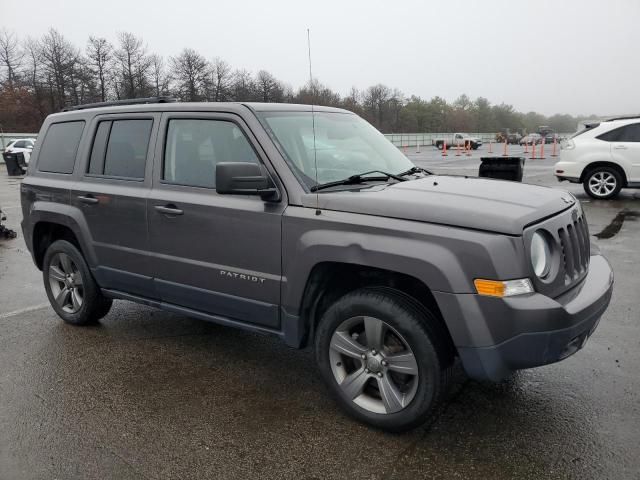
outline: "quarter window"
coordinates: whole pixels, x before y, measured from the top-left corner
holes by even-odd
[[[49,126],[39,153],[38,166],[39,171],[56,173],[69,174],[73,172],[78,148],[84,127],[84,121],[72,121],[74,122],[54,123]]]
[[[259,163],[257,156],[246,137],[239,127],[231,121],[199,119],[171,119],[168,125],[162,179],[168,182],[196,187],[215,188],[215,173],[217,162],[244,162]]]
[[[596,137],[601,140],[612,142],[640,142],[640,123],[636,123],[620,127],[600,135],[601,136]]]
[[[147,154],[153,119],[133,119],[131,120],[124,120],[104,121],[99,123],[94,140],[89,164],[88,173],[95,175],[135,179],[144,179]]]

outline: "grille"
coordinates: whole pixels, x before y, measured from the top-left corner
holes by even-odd
[[[587,222],[583,214],[571,223],[557,230],[558,231],[564,264],[565,279],[566,286],[585,274],[588,269],[590,254],[590,242]]]

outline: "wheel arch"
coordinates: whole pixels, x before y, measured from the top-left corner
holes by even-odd
[[[42,269],[42,263],[46,249],[50,244],[59,239],[64,239],[75,245],[81,252],[90,267],[96,264],[95,255],[89,240],[88,227],[81,213],[74,208],[67,205],[43,202],[39,206],[39,202],[34,204],[29,217],[29,222],[32,226],[29,233],[26,237],[27,245],[30,249],[37,268]]]
[[[583,170],[580,177],[580,183],[583,183],[589,173],[595,169],[599,167],[608,167],[614,169],[621,175],[623,183],[622,188],[626,187],[628,183],[628,179],[627,174],[623,167],[618,164],[614,162],[608,161],[595,161],[588,164]]]
[[[312,344],[315,336],[316,328],[321,317],[331,304],[349,292],[365,287],[370,287],[390,289],[418,303],[420,308],[429,309],[437,320],[435,327],[442,335],[451,358],[455,355],[456,350],[449,330],[436,300],[430,288],[422,281],[410,275],[382,268],[356,264],[329,261],[316,264],[308,277],[302,298],[299,312],[304,332],[301,346],[305,347]]]

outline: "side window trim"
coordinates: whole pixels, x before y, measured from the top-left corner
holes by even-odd
[[[34,163],[37,172],[46,174],[59,175],[72,176],[78,165],[78,158],[80,150],[80,147],[83,143],[83,139],[86,134],[87,123],[85,119],[79,118],[60,121],[50,123],[47,127],[38,149],[37,156]],[[41,156],[43,148],[46,144],[47,136],[49,136],[52,127],[56,125],[67,124],[69,123],[82,123],[82,129],[80,133],[78,144],[76,145],[73,163],[73,166],[70,172],[59,172],[41,169]]]
[[[260,165],[264,166],[264,162],[253,141],[247,133],[247,129],[237,120],[227,113],[219,112],[212,112],[200,115],[187,112],[171,112],[162,122],[162,132],[160,149],[157,153],[159,156],[158,175],[157,180],[160,185],[183,188],[204,190],[215,194],[215,186],[192,185],[168,180],[164,179],[165,167],[165,161],[167,154],[167,146],[169,139],[169,133],[170,121],[175,120],[214,121],[232,123],[237,127],[245,139],[248,145],[254,153],[255,158]]]
[[[150,114],[115,114],[99,115],[94,118],[91,134],[91,141],[88,152],[86,154],[86,165],[82,173],[83,177],[94,180],[113,180],[142,183],[146,183],[151,175],[153,170],[149,167],[153,165],[155,153],[155,143],[157,139],[157,129],[160,122],[160,114],[154,112]],[[149,134],[145,159],[144,177],[130,177],[92,173],[89,171],[91,167],[91,158],[98,130],[101,123],[107,122],[110,124],[108,134],[105,140],[103,156],[103,173],[105,167],[106,157],[113,124],[115,121],[126,121],[129,120],[149,120],[152,122]]]

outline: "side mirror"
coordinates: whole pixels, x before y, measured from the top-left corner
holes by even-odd
[[[280,197],[279,193],[273,182],[264,170],[262,166],[254,163],[238,162],[221,162],[216,165],[216,192],[220,194],[231,194],[258,195],[264,200],[275,201],[279,201]]]

